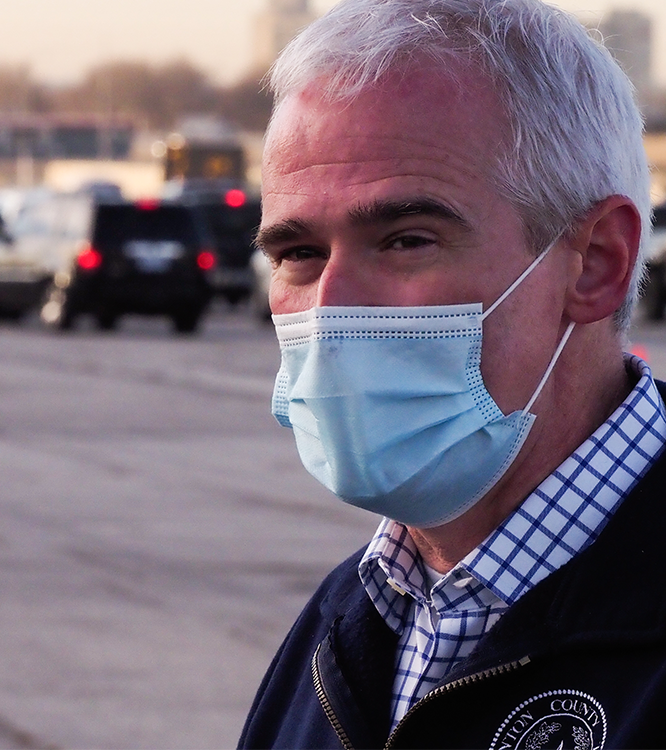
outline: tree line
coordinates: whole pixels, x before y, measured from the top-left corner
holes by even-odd
[[[181,117],[191,113],[220,116],[244,129],[264,130],[270,113],[271,98],[262,85],[262,73],[254,73],[232,86],[217,86],[206,74],[183,58],[159,66],[139,61],[120,61],[104,63],[91,68],[80,83],[64,86],[52,86],[36,80],[27,66],[0,65],[0,113],[92,113],[102,115],[128,115],[151,129],[166,131],[173,128]]]

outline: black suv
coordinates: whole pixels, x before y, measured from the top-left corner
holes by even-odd
[[[254,276],[250,261],[254,250],[253,240],[261,220],[261,200],[242,186],[231,184],[218,184],[214,181],[200,181],[190,180],[183,187],[180,197],[181,201],[192,206],[205,226],[218,258],[218,264],[211,277],[215,292],[233,304],[251,296],[254,285]]]
[[[69,268],[55,274],[53,284],[42,309],[42,319],[63,329],[70,328],[79,314],[88,313],[95,317],[100,328],[111,329],[123,313],[161,314],[170,316],[177,332],[190,332],[195,330],[214,292],[213,279],[217,264],[217,254],[206,226],[194,208],[180,203],[148,200],[133,203],[125,201],[94,203],[87,241],[81,243]]]
[[[647,276],[643,291],[643,297],[642,302],[647,318],[651,320],[663,320],[666,308],[666,203],[653,208],[653,229],[646,252],[647,260]]]

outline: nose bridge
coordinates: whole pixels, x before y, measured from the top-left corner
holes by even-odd
[[[332,247],[329,257],[318,281],[317,296],[317,306],[346,306],[372,304],[368,301],[372,295],[372,291],[369,287],[370,280],[359,248],[346,245]]]

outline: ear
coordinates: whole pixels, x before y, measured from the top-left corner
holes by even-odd
[[[640,216],[633,202],[624,196],[613,195],[598,203],[578,224],[569,237],[570,246],[574,253],[570,283],[567,292],[567,304],[565,309],[571,320],[580,323],[591,323],[611,316],[621,305],[627,293],[637,256],[641,232]]]

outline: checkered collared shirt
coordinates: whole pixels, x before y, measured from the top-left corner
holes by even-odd
[[[648,365],[637,357],[628,356],[625,364],[639,376],[639,382],[618,409],[484,541],[444,576],[426,569],[404,525],[384,518],[359,565],[360,577],[372,601],[389,627],[399,636],[392,710],[394,726],[412,705],[447,675],[451,668],[468,656],[482,637],[510,605],[517,601],[523,594],[594,541],[622,501],[655,460],[666,442],[666,414]]]

